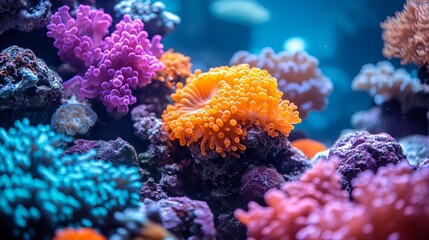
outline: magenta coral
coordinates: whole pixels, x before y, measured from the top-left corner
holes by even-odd
[[[283,186],[283,190],[271,189],[264,196],[267,207],[263,207],[253,202],[249,203],[249,212],[238,209],[235,213],[238,219],[248,227],[248,239],[426,239],[429,233],[426,225],[429,220],[429,169],[423,169],[413,172],[408,164],[404,163],[383,167],[375,174],[370,171],[362,173],[354,181],[353,202],[348,199],[339,182],[340,177],[336,171],[336,161],[320,161],[315,167],[304,174],[298,183],[287,183]]]
[[[48,37],[55,38],[54,45],[58,50],[58,54],[62,61],[66,62],[77,68],[78,70],[83,68],[85,66],[87,67],[94,63],[94,61],[100,58],[100,49],[95,49],[101,46],[103,38],[109,33],[109,28],[112,23],[112,18],[102,10],[91,10],[91,6],[80,5],[76,12],[76,18],[74,18],[70,15],[68,6],[60,7],[56,13],[51,17],[51,21],[48,25]]]
[[[102,38],[107,34],[112,18],[101,10],[90,10],[89,6],[80,5],[75,19],[70,16],[68,7],[63,7],[52,17],[48,35],[56,40],[54,44],[58,49],[62,60],[71,63],[79,63],[87,67],[85,77],[77,76],[64,83],[67,92],[75,92],[79,98],[95,98],[99,97],[109,112],[115,110],[121,113],[129,112],[128,106],[136,102],[136,98],[132,94],[132,89],[140,88],[149,84],[156,71],[161,70],[164,66],[158,59],[164,51],[161,42],[161,36],[155,35],[152,40],[148,40],[148,34],[144,29],[144,23],[138,19],[133,21],[129,15],[125,15],[117,25],[115,31],[109,36]]]

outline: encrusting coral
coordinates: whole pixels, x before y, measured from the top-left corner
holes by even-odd
[[[362,173],[354,180],[353,201],[348,200],[346,193],[341,190],[340,177],[336,170],[336,162],[333,158],[326,161],[322,161],[302,176],[299,182],[290,182],[283,185],[282,190],[274,189],[269,190],[264,196],[267,206],[263,207],[253,202],[249,203],[249,211],[236,210],[235,215],[248,228],[248,239],[393,239],[426,239],[429,233],[426,224],[429,219],[429,169],[427,168],[413,172],[410,166],[405,163],[381,167],[377,173],[369,171]]]
[[[277,54],[270,48],[264,48],[259,55],[253,54],[246,51],[239,51],[234,54],[230,61],[230,65],[246,63],[253,67],[261,68],[268,71],[271,75],[277,79],[279,89],[284,93],[283,98],[292,102],[298,106],[298,110],[302,119],[305,119],[311,110],[319,111],[324,109],[328,102],[327,97],[331,94],[333,86],[332,82],[324,75],[318,67],[319,63],[317,59],[303,51],[292,53],[285,51],[280,52]]]
[[[64,134],[69,136],[73,136],[77,134],[83,134],[87,133],[90,128],[94,125],[97,118],[96,114],[91,108],[91,107],[84,103],[80,103],[76,101],[76,102],[65,103],[59,107],[53,115],[51,121],[51,126],[54,131],[58,133]]]
[[[429,23],[429,11],[428,13],[429,3],[427,0],[407,0],[402,11],[396,13],[395,17],[388,17],[381,25],[383,32],[382,37],[384,41],[383,55],[389,58],[400,58],[402,64],[414,63],[420,67],[426,66],[429,62],[429,30],[427,27]]]
[[[282,134],[287,136],[294,127],[293,124],[301,123],[296,106],[287,100],[281,100],[283,94],[277,88],[277,81],[266,71],[256,68],[251,68],[246,64],[241,64],[237,66],[213,68],[204,74],[199,70],[188,77],[185,87],[179,82],[176,92],[170,96],[175,103],[167,107],[163,114],[164,128],[169,134],[170,140],[178,139],[182,146],[191,144],[199,141],[201,153],[205,156],[207,147],[225,157],[227,153],[239,157],[239,152],[243,152],[246,148],[241,142],[246,136],[246,128],[253,125],[260,126],[272,137]]]

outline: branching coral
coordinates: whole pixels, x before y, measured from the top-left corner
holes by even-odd
[[[411,77],[411,75],[407,73],[405,69],[399,69],[395,70],[391,63],[386,61],[377,63],[377,65],[369,64],[363,66],[359,74],[354,79],[352,83],[352,87],[354,90],[367,91],[370,95],[374,97],[374,101],[379,105],[393,98],[400,100],[402,111],[406,111],[419,105],[420,101],[416,95],[423,90],[423,87],[419,80]]]
[[[425,0],[407,0],[402,11],[396,13],[395,17],[388,17],[381,25],[383,32],[383,36],[384,44],[383,53],[386,57],[391,58],[395,57],[400,58],[402,64],[414,63],[421,67],[429,63],[429,30],[427,27],[429,23],[429,2]]]
[[[328,101],[327,97],[331,94],[333,86],[330,80],[324,76],[318,67],[318,60],[304,52],[297,52],[292,54],[285,51],[275,54],[271,48],[264,48],[258,56],[245,51],[240,51],[234,54],[230,61],[231,65],[246,63],[253,67],[257,67],[268,71],[271,75],[277,79],[279,89],[284,93],[283,97],[296,104],[300,113],[300,117],[304,119],[311,110],[323,110],[326,106]]]
[[[60,56],[61,60],[70,64],[79,70],[84,67],[88,67],[101,58],[101,49],[96,49],[101,46],[103,38],[109,33],[109,28],[112,23],[112,18],[102,10],[91,9],[91,7],[86,5],[80,5],[76,13],[76,18],[72,17],[69,12],[70,8],[67,6],[60,7],[56,13],[51,18],[51,20],[47,27],[48,29],[47,36],[55,39],[54,45],[58,50],[58,55]]]
[[[163,82],[169,87],[171,88],[175,86],[175,83],[180,82],[188,77],[191,73],[191,67],[192,65],[190,61],[190,57],[189,57],[177,52],[175,52],[171,49],[161,55],[160,60],[164,65],[164,69],[156,71],[156,74],[153,79]]]
[[[292,124],[296,124],[301,121],[296,110],[296,106],[287,100],[281,100],[282,94],[277,88],[277,81],[266,71],[255,68],[251,68],[246,63],[237,66],[213,68],[203,74],[199,69],[188,78],[185,86],[179,83],[176,92],[170,96],[176,103],[167,107],[162,117],[165,123],[164,128],[168,133],[171,140],[178,139],[182,146],[191,144],[195,142],[199,142],[202,155],[206,155],[206,147],[215,151],[225,157],[227,153],[239,157],[238,152],[243,152],[246,148],[241,142],[246,136],[246,127],[254,125],[261,126],[272,138],[281,134],[288,135],[293,128]]]
[[[66,155],[59,145],[69,139],[52,131],[48,125],[30,126],[28,119],[21,121],[15,121],[15,127],[7,131],[0,128],[0,178],[0,230],[4,239],[46,239],[53,236],[55,230],[67,227],[91,227],[106,233],[110,226],[114,212],[123,210],[127,207],[137,206],[139,201],[140,179],[137,168],[128,168],[124,166],[115,167],[110,163],[91,159],[95,156],[94,150],[82,155]]]
[[[132,94],[132,90],[143,87],[149,84],[156,71],[162,69],[163,65],[158,59],[163,52],[163,46],[160,42],[162,36],[156,35],[149,41],[148,34],[144,29],[144,24],[138,19],[133,21],[129,15],[125,15],[121,21],[115,26],[115,31],[110,35],[104,38],[111,23],[111,17],[100,10],[90,10],[89,6],[80,5],[75,18],[70,17],[68,6],[61,7],[53,16],[48,27],[48,36],[55,39],[54,45],[59,49],[58,53],[62,59],[79,67],[84,71],[86,70],[85,77],[76,76],[64,84],[66,88],[74,88],[80,86],[78,94],[80,98],[95,98],[99,97],[109,112],[115,110],[121,113],[129,112],[128,106],[135,103],[137,99]],[[65,89],[69,92],[73,89]]]
[[[322,161],[302,176],[300,182],[285,183],[282,190],[272,189],[265,194],[266,208],[250,202],[248,213],[238,209],[235,213],[241,222],[247,226],[249,239],[394,239],[426,239],[429,233],[426,224],[429,219],[429,169],[423,169],[413,173],[409,165],[405,164],[384,166],[375,174],[369,171],[362,174],[354,181],[355,188],[353,192],[355,203],[348,200],[339,183],[339,176],[336,172],[336,161]]]

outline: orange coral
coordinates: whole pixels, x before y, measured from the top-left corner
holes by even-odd
[[[165,67],[161,70],[156,72],[154,79],[165,83],[168,87],[172,88],[176,82],[180,82],[180,80],[184,79],[191,74],[191,68],[192,64],[190,62],[190,58],[178,52],[174,52],[170,49],[162,55],[159,60],[163,63]]]
[[[139,234],[132,240],[156,240],[173,239],[177,239],[170,234],[162,225],[148,221],[150,222],[146,223],[144,227],[140,229]]]
[[[385,43],[383,50],[384,55],[389,58],[397,57],[402,59],[401,64],[407,64],[411,62],[416,64],[419,66],[423,66],[429,62],[429,28],[427,27],[429,24],[429,2],[426,0],[407,0],[407,1],[402,12],[397,12],[395,17],[388,17],[381,25],[384,31],[382,36]]]
[[[82,228],[78,229],[66,228],[65,229],[59,230],[57,231],[55,236],[53,240],[105,240],[106,238],[93,229],[91,228]]]
[[[272,138],[281,134],[288,135],[293,128],[293,124],[301,123],[296,105],[286,100],[282,100],[282,92],[277,89],[277,81],[267,71],[256,68],[250,68],[248,64],[241,64],[237,66],[213,68],[204,74],[199,70],[189,76],[184,87],[179,82],[176,92],[170,96],[175,101],[175,105],[169,105],[163,114],[164,128],[169,134],[170,140],[179,139],[181,146],[189,145],[200,140],[201,154],[206,155],[205,148],[208,147],[224,156],[228,153],[239,158],[239,153],[247,148],[239,142],[247,136],[246,127],[254,125],[261,126]]]
[[[313,157],[318,153],[327,149],[326,145],[323,144],[323,143],[310,139],[304,138],[306,139],[299,139],[291,142],[291,145],[296,148],[303,152],[306,157],[309,158],[309,159]]]

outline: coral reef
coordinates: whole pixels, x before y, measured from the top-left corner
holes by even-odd
[[[0,186],[0,218],[1,224],[0,229],[6,239],[14,238],[33,239],[44,239],[53,236],[56,229],[67,227],[91,227],[99,229],[103,233],[109,230],[112,214],[128,207],[137,206],[139,201],[140,177],[136,168],[128,168],[124,166],[115,167],[110,163],[92,160],[96,152],[91,151],[83,155],[65,155],[63,150],[58,146],[69,139],[50,130],[49,125],[30,126],[28,119],[21,121],[15,121],[15,127],[8,130],[0,129],[0,158],[4,160],[0,161],[0,172],[2,179]]]
[[[327,149],[326,145],[320,142],[311,139],[305,138],[301,138],[303,139],[298,139],[291,142],[291,145],[304,153],[305,156],[309,159],[313,158],[316,154],[323,151]]]
[[[74,136],[77,134],[86,134],[89,130],[95,123],[97,116],[95,112],[89,106],[84,103],[77,103],[67,103],[60,106],[53,115],[51,121],[51,127],[55,132],[63,134],[70,136]]]
[[[344,134],[338,139],[330,149],[329,154],[330,157],[335,156],[339,158],[338,171],[341,175],[340,181],[344,189],[351,193],[351,181],[361,172],[368,170],[375,172],[379,167],[388,165],[389,164],[396,164],[406,159],[401,147],[396,141],[396,140],[386,133],[376,134],[370,134],[364,131],[357,131]]]
[[[245,150],[246,146],[239,142],[246,138],[245,126],[252,125],[261,126],[270,136],[275,137],[281,134],[288,135],[293,128],[293,124],[301,122],[295,105],[287,100],[281,100],[282,94],[277,88],[277,80],[267,73],[257,68],[251,68],[246,63],[239,66],[214,68],[204,74],[198,70],[187,79],[185,87],[179,83],[176,92],[170,96],[175,103],[167,107],[162,117],[165,123],[164,129],[168,132],[170,140],[178,139],[181,145],[190,145],[195,142],[199,143],[202,156],[206,155],[206,148],[215,151],[224,157],[228,154],[239,157],[239,153]]]
[[[384,61],[376,64],[378,65],[368,64],[363,66],[360,72],[354,79],[352,83],[352,89],[360,91],[367,91],[373,98],[375,105],[369,110],[356,112],[352,117],[351,122],[353,127],[360,130],[364,130],[373,133],[378,133],[385,132],[395,137],[401,137],[413,134],[428,134],[427,112],[429,109],[429,89],[425,84],[420,82],[419,79],[413,78],[403,69],[399,69],[395,70],[391,63]]]
[[[247,226],[249,239],[386,239],[390,238],[407,239],[425,239],[428,233],[425,223],[429,218],[428,196],[429,190],[429,169],[424,169],[413,172],[408,164],[389,165],[381,168],[375,173],[367,171],[359,175],[354,181],[353,202],[348,200],[345,192],[341,190],[340,176],[336,171],[336,160],[320,161],[313,169],[306,172],[299,181],[284,184],[281,190],[273,189],[267,192],[264,197],[267,207],[263,207],[254,202],[250,203],[248,213],[240,209],[235,212],[238,219]]]
[[[234,65],[242,63],[246,63],[253,67],[261,68],[268,71],[273,77],[277,79],[279,90],[283,92],[283,98],[289,100],[297,105],[302,119],[306,118],[311,110],[321,111],[325,108],[328,102],[327,97],[331,94],[333,86],[331,80],[324,76],[318,67],[319,63],[317,59],[302,51],[291,53],[284,51],[275,54],[272,48],[264,48],[259,55],[252,54],[246,51],[239,51],[234,54],[230,61],[230,65]]]
[[[429,39],[429,32],[426,26],[429,22],[429,16],[427,13],[427,8],[429,7],[429,3],[424,0],[407,0],[402,11],[396,13],[394,17],[388,17],[387,20],[380,24],[383,31],[382,37],[384,41],[383,55],[389,58],[394,58],[392,57],[400,58],[402,64],[414,63],[420,67],[428,66],[429,60],[429,46],[427,43]]]
[[[17,46],[12,46],[0,52],[0,126],[5,127],[12,124],[15,120],[25,117],[29,118],[37,123],[47,123],[51,115],[60,104],[62,92],[62,79],[53,71],[40,59],[36,57],[32,51],[28,49],[24,49]]]
[[[132,19],[140,19],[145,25],[145,30],[148,32],[149,36],[159,35],[163,36],[170,33],[175,30],[181,21],[180,17],[170,12],[165,10],[165,7],[164,3],[157,1],[153,3],[149,0],[121,0],[113,7],[117,17],[121,17],[127,14],[131,16]]]

